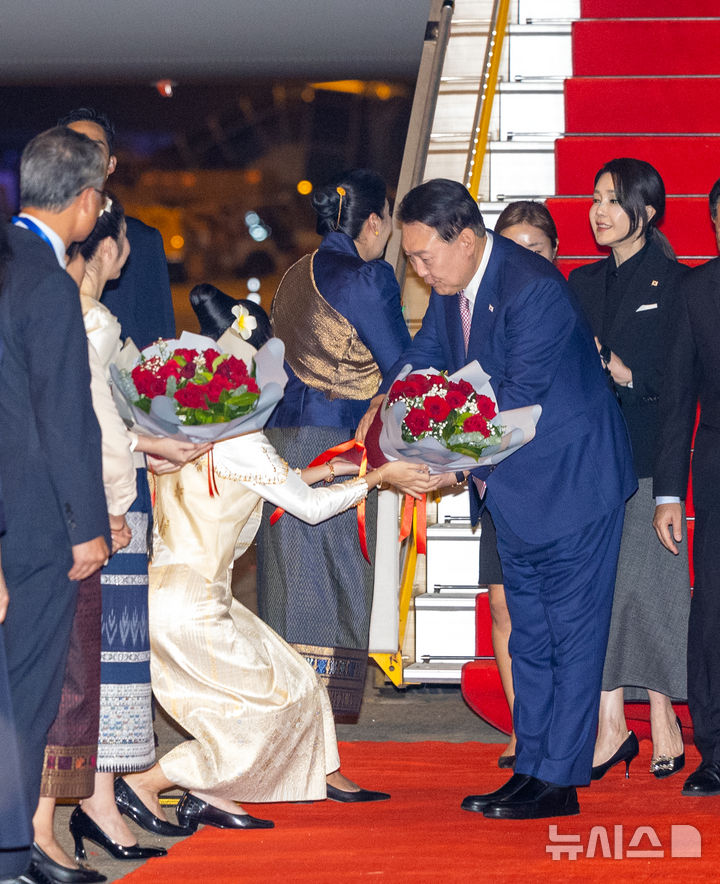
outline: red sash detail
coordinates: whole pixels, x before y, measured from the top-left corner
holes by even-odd
[[[417,514],[415,526],[416,546],[418,555],[426,555],[426,549],[427,519],[426,512],[426,496],[417,499],[407,493],[405,496],[403,511],[400,528],[399,541],[401,542],[406,539],[410,535],[413,525],[413,513]]]
[[[358,475],[361,477],[365,475],[367,470],[367,454],[365,446],[353,438],[349,440],[331,447],[316,457],[307,467],[312,467],[320,465],[343,453],[353,450],[360,452],[360,466]],[[366,530],[365,501],[364,498],[357,506],[358,537],[362,553],[366,560],[370,562],[367,546]],[[284,513],[284,508],[276,507],[270,518],[270,524],[274,525]]]

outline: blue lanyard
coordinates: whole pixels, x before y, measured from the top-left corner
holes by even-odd
[[[55,251],[53,244],[47,235],[32,219],[25,217],[13,216],[11,220],[13,224],[17,226],[21,224],[27,227],[27,229],[34,233],[44,241]]]

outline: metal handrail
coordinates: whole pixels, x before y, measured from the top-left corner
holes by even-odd
[[[469,151],[465,174],[465,183],[474,199],[478,197],[482,168],[487,145],[493,103],[498,81],[503,42],[508,23],[510,0],[494,0],[490,32],[485,55],[478,99],[472,130],[475,134]]]

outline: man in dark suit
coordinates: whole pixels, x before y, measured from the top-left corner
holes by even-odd
[[[130,337],[141,350],[159,338],[174,338],[176,330],[172,298],[162,238],[159,231],[130,216],[126,216],[128,241],[131,249],[130,256],[119,278],[108,283],[101,300],[120,321],[124,339]],[[117,168],[117,157],[113,154],[115,127],[106,115],[91,108],[77,108],[59,120],[57,125],[64,125],[87,136],[101,147],[106,157],[106,178]]]
[[[20,181],[22,211],[7,230],[11,251],[0,298],[0,342],[3,354],[0,370],[0,411],[3,416],[3,436],[0,448],[0,476],[7,529],[2,542],[2,563],[10,598],[4,629],[10,687],[16,720],[24,794],[17,797],[33,810],[37,805],[46,735],[58,709],[78,581],[90,575],[107,560],[109,531],[102,476],[100,431],[91,404],[87,343],[76,285],[64,269],[67,246],[88,236],[102,208],[105,161],[99,148],[85,137],[62,127],[39,134],[23,151]]]
[[[666,382],[660,397],[661,425],[654,476],[653,491],[657,504],[653,523],[663,545],[676,554],[682,537],[682,508],[680,502],[687,490],[692,436],[698,400],[700,404],[700,419],[694,445],[692,468],[695,526],[693,553],[695,579],[690,611],[688,638],[688,703],[693,722],[694,739],[702,758],[701,764],[685,781],[682,793],[691,796],[720,795],[720,258],[693,269],[684,279],[678,310],[668,347]],[[717,246],[720,251],[720,218],[718,212],[720,185],[719,179],[710,192],[710,212],[716,231]]]
[[[625,499],[637,488],[625,424],[603,375],[592,336],[562,276],[547,261],[501,237],[487,234],[477,205],[463,185],[439,178],[411,190],[399,206],[403,247],[417,273],[433,287],[423,325],[399,363],[454,371],[476,358],[489,375],[501,410],[539,403],[543,408],[535,439],[494,468],[474,470],[474,478],[488,484],[484,500],[495,520],[512,625],[510,646],[516,695],[513,718],[518,740],[515,774],[505,786],[492,794],[467,796],[462,807],[491,817],[521,819],[578,813],[576,785],[589,783],[601,681]],[[476,498],[472,506],[476,518],[481,504]]]

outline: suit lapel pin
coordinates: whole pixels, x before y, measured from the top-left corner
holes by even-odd
[[[492,312],[494,311],[494,306],[491,304],[489,304],[488,307],[489,311]]]
[[[652,280],[651,282],[651,286],[656,287],[660,284],[659,283],[658,280]]]

